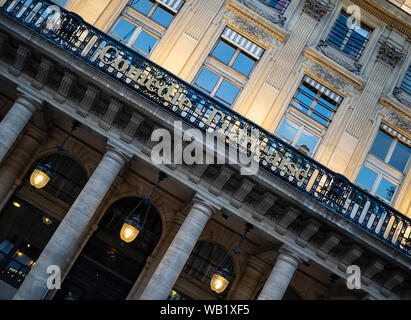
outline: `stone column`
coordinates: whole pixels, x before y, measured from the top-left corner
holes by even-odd
[[[206,224],[212,215],[216,210],[213,206],[196,196],[194,197],[191,209],[168,249],[146,287],[141,295],[140,300],[165,300],[168,296],[181,272],[191,253]]]
[[[39,107],[38,103],[26,96],[22,94],[20,94],[12,107],[3,119],[0,124],[0,162],[1,162],[28,122],[34,113]]]
[[[47,290],[47,280],[50,274],[47,274],[47,269],[51,264],[60,267],[62,278],[68,273],[71,262],[75,257],[83,241],[92,225],[95,212],[124,164],[129,160],[129,157],[117,149],[110,146],[91,177],[62,221],[36,262],[35,266],[28,275],[15,295],[13,300],[39,300]]]
[[[279,251],[279,255],[272,270],[270,275],[263,288],[257,300],[281,300],[288,287],[291,280],[295,272],[302,260],[299,256],[292,252],[282,247]]]
[[[0,211],[1,211],[17,187],[21,182],[22,177],[25,173],[26,168],[30,161],[36,153],[40,145],[46,140],[47,134],[43,131],[33,126],[29,125],[26,129],[22,137],[19,141],[14,151],[10,155],[7,160],[0,169]]]
[[[255,294],[261,280],[263,276],[267,270],[267,265],[261,260],[254,256],[250,256],[247,266],[243,273],[240,281],[236,288],[234,293],[230,296],[230,300],[250,300],[254,299]]]

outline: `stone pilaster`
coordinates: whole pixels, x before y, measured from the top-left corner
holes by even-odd
[[[284,294],[287,289],[292,278],[298,266],[303,260],[300,256],[286,248],[287,247],[283,247],[279,250],[279,254],[270,275],[263,288],[257,300],[281,300]]]
[[[228,297],[233,300],[253,300],[255,295],[259,285],[267,271],[267,267],[265,263],[261,260],[254,256],[251,256],[245,269],[242,274],[238,284],[235,291],[231,297]]]
[[[23,94],[20,94],[12,107],[3,119],[0,124],[0,163],[23,130],[28,122],[31,118],[33,114],[40,106],[39,104],[29,97]]]
[[[92,225],[93,218],[97,209],[110,187],[119,172],[129,158],[126,154],[111,146],[109,146],[104,156],[72,206],[64,218],[37,260],[35,266],[30,272],[13,298],[15,300],[39,300],[47,289],[47,268],[51,265],[57,265],[61,271],[61,275],[66,275],[73,259],[76,255]]]
[[[195,197],[190,211],[157,268],[142,294],[139,300],[165,300],[168,296],[190,255],[206,224],[216,209],[201,198]]]

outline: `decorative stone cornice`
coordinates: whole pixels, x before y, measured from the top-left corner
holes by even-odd
[[[377,60],[384,63],[392,68],[396,68],[395,67],[402,59],[405,55],[405,54],[399,51],[386,41],[382,41],[380,47],[378,51]]]
[[[286,37],[288,33],[283,29],[277,25],[266,16],[265,10],[255,10],[249,7],[253,5],[247,1],[237,0],[231,0],[226,3],[226,8],[254,25],[260,28],[268,34],[272,36],[282,42],[284,42]],[[266,18],[261,20],[261,17]]]
[[[336,55],[332,53],[332,50],[324,40],[320,40],[317,45],[316,48],[329,58],[340,64],[342,66],[348,70],[358,75],[359,74],[362,67],[363,66],[356,61],[354,61],[351,64],[341,59]]]
[[[263,10],[249,1],[243,0],[235,0],[251,10],[257,13],[264,18],[271,22],[275,24],[283,27],[286,20],[287,19],[280,14],[270,14],[267,10]]]
[[[383,8],[379,7],[377,8],[378,4],[371,0],[349,0],[353,3],[358,6],[362,9],[368,12],[382,21],[387,24],[389,28],[392,28],[397,31],[405,35],[408,39],[411,37],[411,33],[409,25],[398,19],[398,17],[389,15],[387,13]],[[389,2],[386,3],[389,5]],[[397,9],[400,10],[402,9]]]
[[[324,15],[330,10],[330,7],[326,4],[318,0],[305,0],[305,3],[303,9],[303,13],[304,13],[319,22]]]

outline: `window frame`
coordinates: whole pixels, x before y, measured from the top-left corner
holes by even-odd
[[[299,119],[294,114],[286,113],[282,118],[279,123],[274,133],[278,137],[291,145],[299,150],[312,157],[313,157],[319,146],[322,138],[322,136],[317,132],[309,125],[308,125]],[[301,134],[305,131],[318,138],[318,140],[314,148],[311,152],[307,152],[299,146],[298,147],[297,143],[301,137]],[[277,132],[285,118],[287,120],[298,126],[297,132],[292,141],[291,141]]]
[[[235,72],[237,72],[242,76],[247,78],[248,79],[252,73],[259,60],[253,57],[239,47],[225,39],[221,37],[220,37],[218,42],[214,45],[212,50],[210,52],[209,56],[223,64],[227,66],[232,70]],[[254,65],[253,66],[247,75],[238,70],[232,67],[241,53],[245,55],[247,57],[254,61]],[[235,51],[231,57],[228,63],[226,63],[213,54],[220,42],[222,42],[228,45],[234,49]]]
[[[203,65],[200,69],[193,81],[192,84],[211,97],[218,100],[219,101],[225,105],[231,108],[235,103],[242,89],[241,87],[240,87],[228,78],[221,74],[216,72],[208,66],[207,65]],[[220,87],[224,80],[225,81],[226,81],[239,89],[239,90],[235,98],[231,104],[229,104],[225,101],[217,96],[216,95],[216,94]],[[196,83],[199,77],[204,69],[206,69],[210,72],[214,73],[215,75],[219,77],[216,83],[211,91],[209,92],[202,87]]]
[[[326,37],[325,42],[329,45],[337,50],[346,56],[354,60],[358,61],[362,57],[364,52],[366,49],[367,45],[370,41],[373,32],[375,32],[375,27],[372,26],[364,21],[364,19],[361,19],[360,24],[360,28],[369,32],[368,36],[365,40],[361,48],[356,56],[353,55],[344,51],[348,42],[350,40],[355,28],[354,24],[350,27],[347,26],[348,31],[344,38],[344,39],[339,47],[335,44],[329,40],[331,34],[334,30],[335,26],[336,26],[341,15],[344,15],[347,19],[351,16],[346,12],[346,8],[342,7],[334,20],[329,32]]]
[[[146,18],[160,26],[166,29],[168,29],[168,28],[178,13],[179,12],[174,12],[161,3],[157,1],[153,0],[147,0],[153,3],[152,7],[146,15],[138,10],[136,8],[132,7],[132,2],[135,0],[130,0],[126,6],[126,10],[127,9],[131,10],[132,14],[137,16],[140,15]],[[173,15],[173,17],[170,22],[167,26],[165,26],[156,21],[152,19],[152,17],[157,9],[158,8],[160,8]]]
[[[160,38],[142,25],[137,24],[126,16],[122,15],[120,15],[115,22],[111,28],[108,34],[118,41],[122,43],[131,49],[137,51],[143,55],[147,57],[149,57],[152,52],[157,45],[161,38]],[[149,53],[146,54],[145,52],[138,48],[134,46],[133,45],[138,38],[142,31],[143,31],[150,35],[158,41],[156,43]],[[121,19],[125,20],[137,28],[132,32],[132,34],[127,42],[126,42],[121,38],[113,33],[114,30],[121,20]]]
[[[365,160],[358,171],[355,180],[355,184],[366,190],[371,194],[379,198],[390,205],[394,204],[399,193],[411,162],[411,155],[409,156],[403,171],[399,170],[388,163],[390,160],[396,147],[400,140],[385,130],[380,126],[368,151],[368,153]],[[389,148],[383,160],[370,152],[376,140],[379,130],[390,136],[392,140]],[[368,189],[358,182],[357,180],[363,167],[365,167],[377,174],[377,176],[373,184],[372,188]],[[383,178],[397,187],[390,202],[381,196],[377,194],[378,189]]]

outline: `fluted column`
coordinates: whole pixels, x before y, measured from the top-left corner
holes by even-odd
[[[68,273],[71,261],[76,255],[93,222],[94,215],[98,207],[121,169],[129,157],[117,149],[110,146],[89,180],[64,218],[37,260],[35,266],[30,272],[13,298],[15,300],[39,300],[47,290],[46,286],[48,275],[46,271],[49,265],[56,265],[60,267],[62,278]]]
[[[3,119],[0,124],[0,162],[1,162],[28,122],[34,113],[39,107],[38,103],[26,96],[22,94],[20,94],[12,107]]]
[[[288,287],[291,280],[295,272],[302,260],[299,256],[292,252],[282,247],[279,251],[279,255],[272,270],[270,275],[263,288],[257,300],[281,300]]]
[[[181,272],[201,234],[206,224],[216,209],[202,199],[194,197],[192,206],[190,211],[158,266],[142,294],[139,300],[165,300],[168,296]]]
[[[0,168],[0,212],[16,188],[21,182],[19,179],[21,179],[28,164],[35,154],[38,148],[46,138],[46,133],[38,128],[29,125],[24,132],[15,149],[8,158],[6,163]]]

